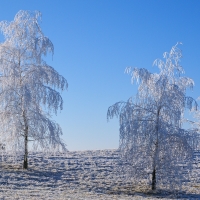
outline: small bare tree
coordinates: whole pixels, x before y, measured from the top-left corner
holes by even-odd
[[[21,147],[24,151],[24,161],[23,165],[24,169],[28,169],[28,141],[32,140],[34,149],[39,147],[43,149],[50,148],[56,149],[60,145],[63,149],[67,149],[59,136],[62,135],[62,131],[59,125],[50,119],[50,113],[53,112],[56,114],[58,109],[62,109],[63,105],[63,101],[61,95],[56,89],[66,90],[68,86],[66,79],[62,76],[52,67],[47,64],[42,58],[49,52],[53,54],[54,48],[52,43],[48,38],[44,36],[39,24],[39,20],[41,16],[40,12],[21,11],[16,14],[14,21],[9,22],[5,21],[0,21],[0,28],[5,38],[4,42],[0,44],[0,108],[1,130],[0,128],[1,139],[6,142],[6,147],[9,149],[7,144],[10,144],[10,148],[15,151]]]
[[[139,84],[137,95],[134,99],[130,98],[127,102],[119,102],[108,108],[107,118],[109,119],[119,115],[120,125],[120,142],[119,149],[121,153],[121,157],[124,162],[128,164],[124,170],[129,172],[129,175],[134,177],[135,180],[144,178],[148,178],[148,173],[151,172],[151,186],[152,190],[156,190],[156,182],[170,181],[170,187],[173,187],[172,180],[175,184],[175,178],[179,179],[181,174],[180,171],[181,168],[177,164],[186,160],[192,158],[193,148],[192,138],[193,136],[191,132],[182,129],[182,121],[185,107],[197,109],[197,103],[190,97],[186,97],[186,89],[193,87],[194,83],[192,79],[179,76],[184,72],[179,62],[182,55],[181,51],[178,49],[177,45],[173,46],[169,53],[164,53],[165,62],[161,60],[157,60],[153,63],[158,66],[160,70],[160,73],[150,73],[147,69],[127,68],[126,72],[131,74],[132,78],[132,82],[136,80]]]
[[[200,142],[199,144],[200,136],[200,112],[199,107],[197,110],[195,109],[192,110],[190,114],[192,114],[193,118],[192,120],[185,119],[187,120],[184,120],[190,124],[193,131],[199,134],[196,137],[194,142],[196,143],[196,150],[200,150]],[[197,100],[200,100],[200,98],[199,96]]]

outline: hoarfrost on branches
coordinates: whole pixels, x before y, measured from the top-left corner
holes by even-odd
[[[135,98],[131,98],[126,102],[118,102],[116,103],[108,109],[107,118],[110,119],[115,116],[119,116],[120,126],[120,140],[119,149],[121,154],[121,158],[124,164],[122,164],[122,170],[129,172],[130,177],[133,177],[135,181],[145,179],[149,180],[152,190],[156,190],[156,186],[160,186],[164,185],[170,189],[180,187],[184,178],[182,171],[181,165],[186,163],[188,171],[190,167],[189,159],[192,159],[193,151],[196,147],[194,139],[196,132],[187,131],[182,128],[185,107],[186,108],[197,110],[197,102],[192,98],[186,96],[186,89],[194,87],[194,81],[187,77],[180,77],[185,72],[180,64],[180,59],[182,55],[177,43],[169,53],[164,53],[164,61],[157,59],[153,64],[159,67],[160,73],[152,73],[143,68],[128,68],[124,71],[132,76],[132,83],[136,82],[139,84],[137,93]]]
[[[187,123],[188,121],[191,126],[193,131],[198,133],[198,135],[196,137],[194,142],[196,142],[196,144],[197,148],[195,149],[199,150],[200,148],[200,143],[198,142],[200,139],[200,112],[199,107],[196,111],[196,109],[192,109],[191,113],[193,117],[193,120],[189,120],[187,119],[185,120]],[[200,98],[199,96],[197,100],[200,100]]]
[[[1,143],[6,143],[6,150],[11,150],[15,152],[18,150],[24,151],[24,168],[27,168],[28,146],[28,141],[33,141],[33,148],[50,149],[52,150],[61,147],[65,150],[66,148],[64,143],[61,139],[62,131],[60,126],[49,118],[51,117],[50,113],[52,112],[56,114],[58,109],[62,110],[63,106],[63,102],[61,94],[55,89],[66,90],[68,86],[66,79],[62,76],[52,67],[47,64],[43,59],[44,56],[54,52],[54,47],[50,39],[45,36],[40,28],[39,21],[41,17],[41,13],[37,11],[33,12],[25,11],[20,10],[16,15],[13,21],[9,22],[5,21],[0,21],[0,29],[4,36],[5,40],[0,46],[0,115],[1,123],[0,125]]]

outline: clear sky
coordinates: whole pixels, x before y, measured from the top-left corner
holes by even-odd
[[[54,45],[55,49],[53,60],[47,57],[46,61],[68,80],[69,86],[68,91],[62,93],[64,104],[64,108],[58,115],[53,117],[60,125],[63,130],[63,137],[69,150],[109,149],[118,148],[119,142],[119,129],[118,118],[107,122],[106,116],[108,107],[118,101],[125,100],[136,93],[136,85],[131,85],[130,76],[124,74],[124,69],[129,66],[145,68],[155,73],[156,68],[151,65],[156,58],[162,58],[163,52],[168,51],[178,42],[182,42],[183,59],[181,63],[185,70],[187,76],[191,78],[195,81],[195,86],[194,91],[187,93],[195,99],[200,95],[200,0],[195,0],[191,1],[173,0],[80,0],[2,0],[0,6],[0,20],[6,20],[11,21],[19,10],[38,10],[42,12],[42,20],[41,27],[45,35],[50,38]]]

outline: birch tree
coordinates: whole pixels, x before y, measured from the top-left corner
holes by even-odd
[[[1,122],[0,127],[1,140],[6,143],[6,148],[15,151],[23,148],[24,156],[23,168],[28,169],[28,145],[29,141],[33,141],[33,148],[50,149],[54,149],[60,147],[66,149],[65,145],[61,138],[62,132],[61,127],[51,119],[51,113],[57,114],[57,110],[62,110],[63,106],[63,101],[60,93],[57,89],[61,91],[67,89],[68,85],[66,79],[62,76],[52,67],[47,64],[44,60],[44,56],[54,52],[54,46],[48,37],[44,36],[39,24],[41,17],[41,13],[37,11],[33,12],[25,11],[19,11],[11,22],[3,21],[0,22],[0,29],[4,36],[5,40],[0,46],[0,118]]]
[[[170,187],[173,187],[173,183],[179,182],[179,180],[181,173],[178,163],[183,162],[187,160],[192,159],[192,155],[194,146],[193,139],[193,134],[189,131],[183,130],[182,125],[183,117],[185,108],[193,109],[197,109],[197,103],[190,97],[186,97],[186,88],[193,88],[194,84],[193,80],[187,77],[181,77],[184,71],[180,63],[180,59],[182,55],[177,43],[169,53],[163,53],[164,61],[159,59],[154,61],[154,65],[158,66],[160,73],[152,73],[143,68],[127,68],[126,73],[130,74],[132,78],[132,83],[136,82],[139,84],[137,93],[135,97],[130,99],[126,102],[119,102],[108,108],[107,118],[109,119],[119,115],[120,125],[120,141],[119,148],[122,160],[127,164],[124,170],[128,172],[135,180],[147,179],[150,173],[151,177],[151,189],[156,190],[156,184],[159,180],[159,183],[166,181],[170,182]]]

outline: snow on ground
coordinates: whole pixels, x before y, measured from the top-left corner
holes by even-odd
[[[115,150],[100,150],[96,151],[89,151],[69,152],[62,154],[53,155],[41,153],[29,153],[29,170],[22,170],[22,162],[23,158],[21,156],[13,163],[13,157],[8,155],[4,156],[3,160],[0,164],[0,199],[22,199],[27,200],[31,199],[60,200],[117,200],[142,199],[156,199],[160,198],[165,199],[176,199],[180,198],[189,199],[200,199],[200,183],[192,183],[178,196],[171,194],[164,195],[164,191],[162,194],[146,194],[141,192],[144,186],[137,187],[135,193],[132,189],[134,185],[129,181],[121,178],[116,169],[118,162],[118,152]]]

